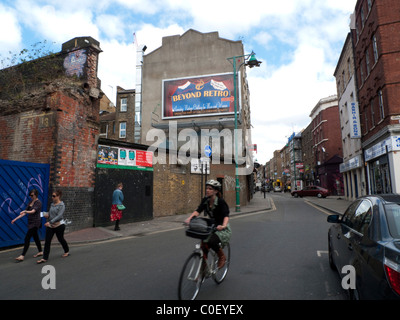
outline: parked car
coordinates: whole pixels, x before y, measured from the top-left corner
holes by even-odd
[[[315,196],[319,197],[319,198],[328,196],[329,195],[329,191],[327,189],[317,186],[312,186],[307,186],[305,187],[301,190],[292,190],[291,193],[292,196],[296,197],[301,196],[299,197],[308,196]]]
[[[355,274],[355,289],[349,288],[350,298],[355,299],[400,299],[400,195],[372,195],[359,198],[351,204],[343,215],[328,215],[327,222],[334,223],[330,228],[328,234],[329,262],[332,269],[337,269],[343,278],[347,274],[342,272],[344,266],[354,266]]]

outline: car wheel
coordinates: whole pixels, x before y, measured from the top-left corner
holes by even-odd
[[[322,194],[320,193],[318,193],[317,196],[318,198],[322,198]]]
[[[298,194],[296,193],[295,193],[292,195],[296,198],[298,198]]]

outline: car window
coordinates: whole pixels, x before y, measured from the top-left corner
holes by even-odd
[[[342,218],[341,222],[351,228],[353,228],[353,223],[351,219],[351,218],[354,214],[361,201],[357,200],[358,201],[354,201],[347,209]]]
[[[393,204],[389,205],[385,205],[385,209],[387,218],[388,221],[390,234],[395,238],[400,239],[400,205],[396,204]]]
[[[357,208],[353,216],[350,218],[352,223],[353,229],[363,234],[365,234],[371,221],[372,215],[372,204],[367,200],[363,200]]]

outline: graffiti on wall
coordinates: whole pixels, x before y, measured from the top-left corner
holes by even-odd
[[[236,189],[236,177],[232,176],[225,175],[224,180],[224,190],[227,191],[235,191]],[[246,188],[246,187],[245,183],[241,182],[239,184],[240,190],[242,190]]]
[[[71,76],[75,75],[79,77],[83,76],[84,72],[84,67],[87,59],[86,50],[82,49],[80,50],[74,51],[69,53],[64,60],[64,67],[66,71],[65,71],[67,76]]]

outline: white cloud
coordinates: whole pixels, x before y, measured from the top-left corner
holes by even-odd
[[[106,38],[111,39],[116,39],[114,38],[123,39],[125,34],[124,30],[125,29],[120,26],[125,22],[122,21],[120,17],[114,15],[106,14],[101,14],[96,17],[95,22],[99,29],[105,34]]]
[[[329,67],[327,71],[324,49],[303,44],[295,52],[290,63],[276,69],[266,77],[254,77],[249,73],[249,84],[251,92],[251,115],[253,128],[252,133],[253,143],[258,144],[258,160],[264,163],[270,159],[274,150],[281,149],[285,144],[289,135],[294,131],[299,132],[307,126],[310,121],[309,114],[320,99],[336,93],[335,83],[332,76],[327,77],[326,72],[333,72]]]
[[[62,43],[72,38],[79,36],[91,36],[98,39],[99,37],[99,32],[97,26],[92,22],[93,16],[92,11],[85,9],[81,11],[69,12],[64,12],[61,8],[50,5],[41,6],[26,0],[19,0],[17,3],[17,8],[20,16],[20,20],[30,28],[41,35],[45,39]]]
[[[150,24],[143,24],[136,34],[139,44],[145,44],[148,48],[146,54],[158,48],[162,45],[162,38],[166,36],[178,35],[182,35],[186,30],[180,26],[176,24],[172,24],[165,28],[160,28]]]
[[[22,38],[20,26],[18,22],[17,17],[15,10],[10,9],[5,7],[4,5],[0,4],[0,30],[3,30],[0,33],[0,55],[10,51],[16,50],[20,46]]]
[[[121,43],[115,40],[109,41],[101,41],[100,46],[103,51],[100,55],[99,62],[98,76],[102,81],[102,89],[107,95],[109,99],[115,103],[116,87],[119,86],[125,89],[135,89],[136,61],[136,49],[133,43]]]

